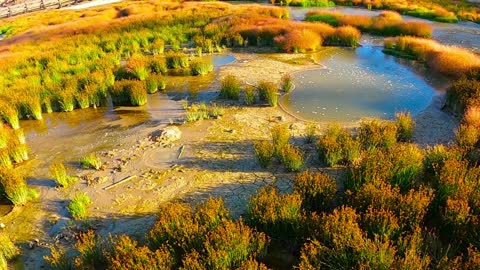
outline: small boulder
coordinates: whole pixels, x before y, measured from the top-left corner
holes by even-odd
[[[177,141],[181,139],[182,133],[178,127],[176,126],[169,126],[162,130],[161,129],[159,136],[157,136],[155,140],[158,142],[161,142],[167,144]]]

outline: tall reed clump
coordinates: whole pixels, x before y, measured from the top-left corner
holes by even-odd
[[[78,178],[71,176],[68,175],[65,167],[63,163],[61,162],[55,162],[51,164],[50,169],[50,174],[51,176],[55,181],[58,187],[67,187],[77,182]]]
[[[349,164],[357,162],[359,160],[361,153],[361,145],[359,139],[353,137],[349,132],[342,128],[336,123],[334,123],[329,125],[324,135],[320,136],[316,144],[317,151],[319,154],[320,160],[324,161],[329,166],[334,166],[338,164]]]
[[[195,59],[190,62],[191,74],[195,76],[196,75],[205,75],[213,71],[213,63],[208,59],[196,58],[198,59]]]
[[[75,220],[79,220],[84,219],[87,217],[88,213],[88,209],[89,207],[92,203],[90,197],[85,193],[76,193],[71,200],[67,208],[70,214]]]
[[[336,180],[329,175],[317,172],[304,171],[304,172],[297,174],[294,180],[294,192],[301,195],[302,199],[302,207],[310,211],[320,212],[329,210],[335,205],[333,205],[337,191],[337,185]]]
[[[97,156],[98,155],[92,153],[92,154],[86,156],[81,159],[81,164],[84,169],[93,169],[98,170],[101,168],[102,164],[101,158]]]
[[[404,142],[408,142],[412,140],[415,128],[415,122],[412,117],[410,113],[411,112],[399,112],[395,114],[397,129],[397,137],[398,141]]]
[[[254,86],[250,85],[246,85],[244,91],[244,97],[245,105],[249,106],[255,104],[256,102],[257,90]]]
[[[234,75],[230,74],[229,74],[223,78],[221,82],[221,87],[219,96],[220,98],[237,100],[240,98],[241,84],[239,80]]]
[[[281,78],[281,89],[286,92],[284,93],[289,93],[293,88],[294,87],[293,83],[293,79],[291,75],[289,74],[283,74]]]
[[[14,103],[10,100],[6,99],[0,99],[0,114],[3,120],[10,125],[13,129],[17,129],[20,128],[18,111],[17,110],[13,104]]]
[[[260,81],[257,86],[259,94],[259,97],[260,101],[265,102],[270,106],[272,107],[276,107],[278,103],[278,89],[276,85],[272,82],[266,81]]]
[[[122,105],[141,106],[147,104],[147,91],[145,82],[140,81],[126,80],[116,81],[111,89],[110,94],[111,92],[112,101],[114,105]]]
[[[38,197],[38,193],[33,189],[28,187],[24,176],[19,173],[17,169],[3,167],[5,168],[0,168],[0,193],[4,193],[6,196],[14,205],[21,206],[26,204],[30,201]]]
[[[12,260],[13,259],[20,254],[19,250],[14,244],[8,235],[4,232],[0,232],[0,269],[8,269],[7,262],[8,260]]]

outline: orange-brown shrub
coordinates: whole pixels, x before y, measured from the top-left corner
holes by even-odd
[[[309,210],[314,211],[324,211],[329,210],[333,206],[333,202],[337,193],[337,184],[335,179],[328,175],[322,173],[305,171],[296,175],[294,183],[294,191],[302,196],[302,207]]]
[[[322,43],[322,39],[320,35],[310,30],[305,29],[301,30],[293,30],[288,32],[284,35],[274,37],[274,40],[284,51],[289,52],[299,53],[304,53],[308,51],[315,51],[321,47]]]
[[[468,72],[469,71],[480,67],[480,57],[476,54],[465,49],[452,46],[448,46],[442,45],[435,41],[431,40],[412,37],[400,37],[387,39],[385,43],[386,48],[403,53],[422,61],[425,61],[429,67],[441,73],[457,77]]]

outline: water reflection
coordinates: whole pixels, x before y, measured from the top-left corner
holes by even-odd
[[[365,46],[357,49],[329,48],[319,53],[315,57],[328,68],[301,72],[294,74],[296,89],[281,101],[283,106],[292,113],[304,118],[320,121],[357,121],[363,117],[371,117],[392,118],[395,112],[407,110],[416,113],[428,106],[433,96],[443,89],[449,81],[437,76],[428,76],[425,81],[419,74],[423,72],[421,68],[401,64],[393,57],[383,54],[380,48],[376,47]]]

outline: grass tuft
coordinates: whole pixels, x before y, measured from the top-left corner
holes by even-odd
[[[102,162],[100,158],[96,155],[92,153],[92,154],[86,156],[82,158],[81,163],[82,167],[85,169],[93,169],[98,170],[101,168],[102,164]]]
[[[50,174],[51,176],[55,181],[59,187],[68,187],[73,184],[77,182],[78,178],[67,175],[66,169],[63,163],[59,162],[55,162],[51,164],[50,169]]]
[[[87,194],[83,193],[79,193],[75,194],[67,208],[72,217],[76,220],[80,220],[86,218],[88,214],[88,208],[91,204],[92,203],[90,198]]]

